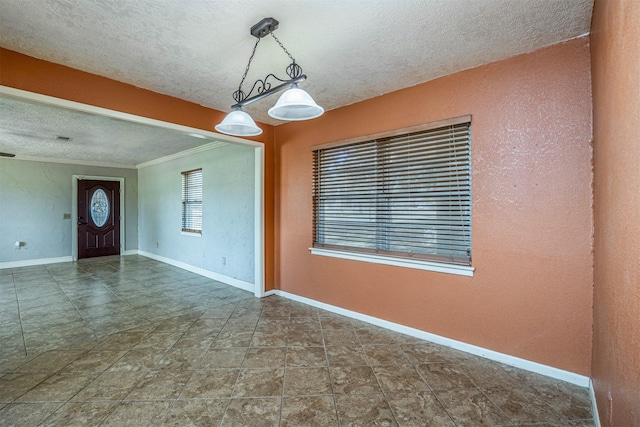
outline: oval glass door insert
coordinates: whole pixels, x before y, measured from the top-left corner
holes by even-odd
[[[97,189],[94,193],[91,199],[90,204],[90,214],[93,221],[97,227],[102,227],[106,222],[108,218],[110,209],[109,202],[107,195],[102,189]]]

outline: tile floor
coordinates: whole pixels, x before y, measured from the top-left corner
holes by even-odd
[[[73,263],[0,270],[0,426],[91,426],[154,425],[181,426],[375,426],[594,426],[587,390],[436,345],[275,296],[257,300],[251,294],[142,256],[100,258]]]

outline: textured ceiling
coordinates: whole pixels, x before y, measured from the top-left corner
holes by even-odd
[[[567,40],[589,32],[593,0],[241,0],[0,0],[0,44],[6,48],[224,111],[234,103],[231,94],[237,87],[256,39],[249,34],[249,28],[264,17],[271,16],[281,21],[276,34],[309,77],[302,85],[326,111],[456,72]],[[244,88],[248,90],[253,81],[270,73],[283,77],[289,59],[270,36],[261,40]],[[276,98],[255,102],[245,108],[257,121],[279,124],[265,114]]]
[[[19,154],[20,158],[44,158],[75,161],[79,163],[95,162],[99,164],[130,167],[156,159],[195,148],[213,141],[189,135],[185,133],[108,117],[101,115],[85,113],[64,108],[0,96],[0,152]],[[68,141],[58,137],[72,138]]]

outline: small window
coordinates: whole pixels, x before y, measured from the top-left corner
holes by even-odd
[[[201,234],[202,230],[202,169],[190,170],[182,173],[182,231]]]
[[[471,266],[471,169],[470,146],[470,116],[385,134],[370,136],[356,142],[335,143],[314,147],[313,190],[313,247],[318,248],[467,266]]]

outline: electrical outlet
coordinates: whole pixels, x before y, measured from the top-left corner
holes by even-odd
[[[226,265],[226,257],[222,257],[222,265]]]

